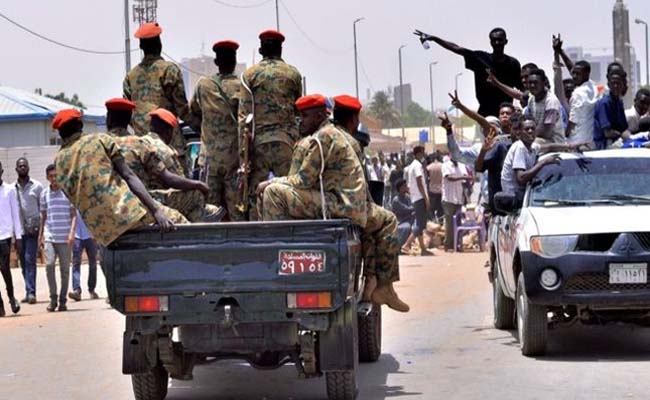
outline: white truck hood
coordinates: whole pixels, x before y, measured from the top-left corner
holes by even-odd
[[[650,205],[625,205],[621,206],[611,205],[598,205],[600,206],[560,207],[529,207],[527,210],[535,221],[539,235],[587,234],[617,232],[645,232],[650,231]]]

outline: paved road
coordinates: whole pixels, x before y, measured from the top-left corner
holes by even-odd
[[[412,312],[404,315],[386,311],[384,315],[384,352],[377,363],[361,366],[361,399],[552,399],[646,399],[650,390],[650,381],[645,376],[650,360],[650,331],[629,326],[579,327],[551,332],[548,356],[532,360],[521,356],[513,333],[494,330],[491,326],[491,292],[483,267],[485,254],[455,254],[424,258],[402,257],[402,281],[397,288],[412,307]],[[19,316],[0,319],[0,400],[45,399],[132,399],[130,379],[121,374],[121,337],[124,319],[102,301],[85,301],[70,304],[70,313],[45,313],[45,302],[25,307]],[[324,399],[324,380],[298,381],[292,365],[275,371],[258,371],[238,362],[224,362],[196,368],[194,382],[171,381],[168,400]],[[46,300],[44,270],[39,269],[39,299]]]

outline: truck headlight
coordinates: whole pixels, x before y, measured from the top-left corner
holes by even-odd
[[[578,239],[578,235],[563,235],[561,236],[536,236],[531,238],[531,251],[535,254],[547,258],[557,258],[573,251],[577,245]]]

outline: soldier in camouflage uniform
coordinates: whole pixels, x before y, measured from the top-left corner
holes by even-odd
[[[155,201],[149,194],[140,180],[126,164],[117,144],[111,136],[102,133],[82,135],[81,113],[73,109],[59,111],[53,120],[52,127],[58,130],[63,143],[56,156],[57,180],[69,200],[79,211],[86,225],[100,245],[107,246],[128,230],[156,222],[164,232],[173,229],[173,223],[187,223],[186,219],[177,211],[169,208]]]
[[[240,132],[244,132],[245,120],[249,113],[254,113],[253,129],[254,139],[250,156],[250,168],[249,187],[254,190],[260,182],[267,180],[271,171],[276,177],[285,176],[288,172],[292,155],[292,148],[298,137],[295,102],[302,94],[302,78],[298,70],[281,59],[284,36],[276,31],[268,30],[260,34],[261,45],[259,52],[263,57],[262,61],[246,70],[242,78],[244,87],[241,92],[239,111]],[[256,210],[256,198],[253,192],[250,197],[250,219],[255,221],[258,217]]]
[[[408,312],[410,307],[399,298],[392,287],[393,282],[399,281],[399,246],[397,230],[398,222],[395,214],[376,204],[368,191],[367,197],[368,207],[368,215],[367,224],[362,233],[361,238],[364,261],[364,273],[366,280],[363,296],[364,301],[372,300],[375,304],[386,304],[392,309],[403,312]],[[369,144],[370,140],[369,134],[355,131],[353,135],[356,141],[353,145],[360,161],[364,158],[363,148]],[[349,112],[338,107],[334,112],[335,124],[348,133],[353,125],[346,127],[346,121],[350,121]]]
[[[316,107],[312,109],[305,109],[302,114],[304,131],[308,131],[307,125],[316,124],[316,132],[310,137],[307,151],[302,151],[305,142],[301,142],[301,151],[295,154],[296,158],[304,156],[296,173],[260,183],[257,190],[263,197],[262,209],[264,220],[309,219],[323,218],[323,206],[322,197],[325,197],[325,211],[330,218],[345,218],[362,227],[366,226],[367,217],[366,184],[363,173],[363,169],[353,148],[354,139],[329,122],[323,108]],[[321,196],[321,168],[324,194]]]
[[[244,215],[235,207],[238,204],[236,174],[239,165],[238,148],[238,117],[239,95],[241,87],[240,78],[233,74],[237,63],[236,52],[240,44],[225,39],[214,44],[213,49],[216,55],[215,62],[219,69],[219,73],[209,77],[204,77],[200,79],[190,102],[190,110],[193,116],[193,120],[201,123],[201,148],[199,156],[199,164],[204,178],[210,188],[209,202],[226,208],[230,221],[240,221],[245,220]]]
[[[128,99],[120,98],[114,98],[104,102],[107,109],[106,122],[108,134],[113,137],[123,137],[131,135],[128,130],[132,116],[133,111],[135,108],[135,104]]]
[[[185,178],[175,156],[175,151],[167,145],[177,124],[176,117],[168,111],[163,109],[158,109],[151,112],[151,128],[149,133],[143,137],[133,136],[124,137],[115,139],[120,147],[127,164],[135,174],[139,177],[154,199],[180,212],[191,222],[217,222],[221,213],[221,208],[206,203],[205,199],[209,196],[210,190],[205,183]]]
[[[157,23],[145,23],[136,32],[134,36],[140,40],[140,47],[144,53],[144,57],[141,63],[128,72],[123,83],[123,97],[134,102],[136,106],[132,119],[132,125],[136,135],[143,136],[149,131],[149,112],[158,108],[165,108],[183,120],[191,123],[189,109],[180,68],[176,64],[166,61],[161,57],[162,47],[160,36],[162,30]],[[174,132],[171,145],[183,159],[185,150],[185,140],[178,127]]]

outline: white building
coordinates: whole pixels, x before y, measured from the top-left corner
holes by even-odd
[[[50,98],[26,91],[0,85],[0,148],[44,146],[55,145],[60,142],[56,131],[51,128],[52,119],[59,110],[73,107],[68,104]],[[105,128],[105,110],[83,110],[84,132],[96,132]]]

